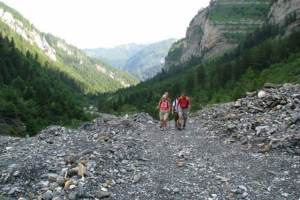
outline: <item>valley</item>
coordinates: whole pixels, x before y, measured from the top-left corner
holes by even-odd
[[[192,115],[188,122],[186,130],[182,131],[175,130],[171,121],[167,131],[160,131],[157,126],[157,121],[147,114],[143,113],[122,117],[104,114],[91,122],[82,124],[79,129],[69,129],[57,126],[52,126],[40,132],[38,136],[30,138],[17,138],[0,136],[0,193],[4,199],[46,199],[129,199],[233,199],[298,199],[300,195],[300,170],[299,150],[300,138],[299,132],[300,86],[291,84],[277,85],[266,84],[263,90],[265,95],[261,96],[262,91],[250,92],[247,97],[234,102],[216,105],[199,111]]]
[[[300,2],[296,0],[212,0],[208,6],[199,10],[190,22],[184,38],[163,40],[149,44],[130,43],[112,48],[89,48],[81,49],[50,33],[42,32],[16,10],[0,2],[0,200],[73,200],[86,199],[129,200],[133,199],[166,200],[198,199],[209,200],[272,200],[299,200],[300,194]],[[157,104],[167,90],[171,101],[183,92],[189,97],[191,103],[186,130],[175,130],[173,116],[170,112],[166,130],[161,130],[159,126]]]
[[[165,58],[171,45],[177,40],[174,39],[170,39],[150,44],[139,45],[137,44],[131,44],[123,45],[108,49],[101,48],[97,49],[86,49],[85,51],[89,56],[97,58],[104,60],[114,66],[126,71],[135,76],[140,80],[143,81],[153,78],[157,74],[161,72],[165,63]]]

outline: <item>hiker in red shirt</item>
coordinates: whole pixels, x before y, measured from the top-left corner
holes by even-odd
[[[189,97],[187,96],[183,93],[182,94],[178,99],[178,105],[179,109],[178,107],[179,114],[178,112],[179,116],[180,126],[178,128],[179,130],[184,129],[185,129],[186,123],[190,109],[191,106]],[[182,128],[181,126],[182,124]]]
[[[171,107],[170,102],[169,102],[167,94],[165,93],[162,97],[158,104],[157,109],[158,107],[159,112],[160,122],[160,126],[161,130],[166,130],[167,127],[167,123],[169,114]]]

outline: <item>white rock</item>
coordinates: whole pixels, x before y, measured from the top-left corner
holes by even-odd
[[[262,90],[258,92],[258,98],[265,98],[267,95],[268,94],[264,91]]]
[[[6,147],[6,150],[10,150],[14,147]]]

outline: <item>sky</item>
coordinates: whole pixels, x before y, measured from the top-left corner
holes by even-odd
[[[80,48],[112,47],[123,44],[132,43],[149,43],[171,38],[183,38],[190,22],[200,9],[208,5],[210,0],[0,0],[17,10],[25,17],[31,21],[39,30],[53,34]]]

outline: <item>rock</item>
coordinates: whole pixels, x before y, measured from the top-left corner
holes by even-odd
[[[267,93],[264,91],[262,90],[258,92],[258,98],[261,98],[259,99],[264,98],[267,96]]]
[[[239,100],[234,103],[234,107],[238,108],[242,106],[242,104],[240,100]]]
[[[238,189],[244,190],[242,191],[247,191],[247,190],[246,186],[242,185],[240,185],[239,184]]]
[[[185,165],[185,161],[183,159],[180,159],[176,160],[176,166],[179,167],[183,167]]]
[[[78,195],[77,194],[75,191],[70,193],[69,194],[68,196],[69,200],[76,200]]]
[[[180,188],[174,188],[173,191],[176,195],[177,192],[178,194],[180,190],[178,189]]]
[[[246,198],[249,194],[246,192],[245,191],[242,195],[243,198]]]
[[[295,113],[291,115],[292,120],[291,118],[292,122],[291,120],[292,124],[297,124],[295,123],[300,122],[300,113]]]
[[[136,183],[140,181],[141,179],[141,175],[139,174],[135,174],[137,175],[134,175],[133,179],[133,183]]]
[[[21,190],[17,187],[13,187],[13,189],[12,187],[8,193],[10,195],[15,194],[15,193],[20,191]]]
[[[49,173],[48,176],[48,181],[51,182],[56,182],[57,180],[58,175],[57,174]]]
[[[255,128],[256,132],[256,135],[259,136],[261,135],[269,132],[270,128],[269,126],[259,126]]]
[[[99,190],[95,196],[97,198],[102,199],[107,198],[111,196],[111,193],[109,192],[100,190],[100,192]]]
[[[288,197],[289,195],[290,194],[283,192],[285,193],[281,193],[282,196],[284,197]]]
[[[20,175],[20,171],[15,171],[12,175],[15,177],[19,176]]]
[[[216,175],[216,179],[220,180],[222,182],[228,182],[230,179],[222,176]]]
[[[43,192],[42,199],[45,200],[52,200],[53,199],[53,195],[52,191],[49,190],[47,191],[44,193]]]
[[[7,151],[12,150],[13,147],[7,147],[5,148]]]
[[[76,163],[77,159],[75,155],[69,155],[65,157],[65,163],[68,164],[72,164]]]
[[[77,185],[70,185],[69,188],[71,190],[77,187],[75,186]]]
[[[65,181],[64,177],[60,176],[58,176],[56,180],[56,182],[59,186],[64,187],[65,183]]]

